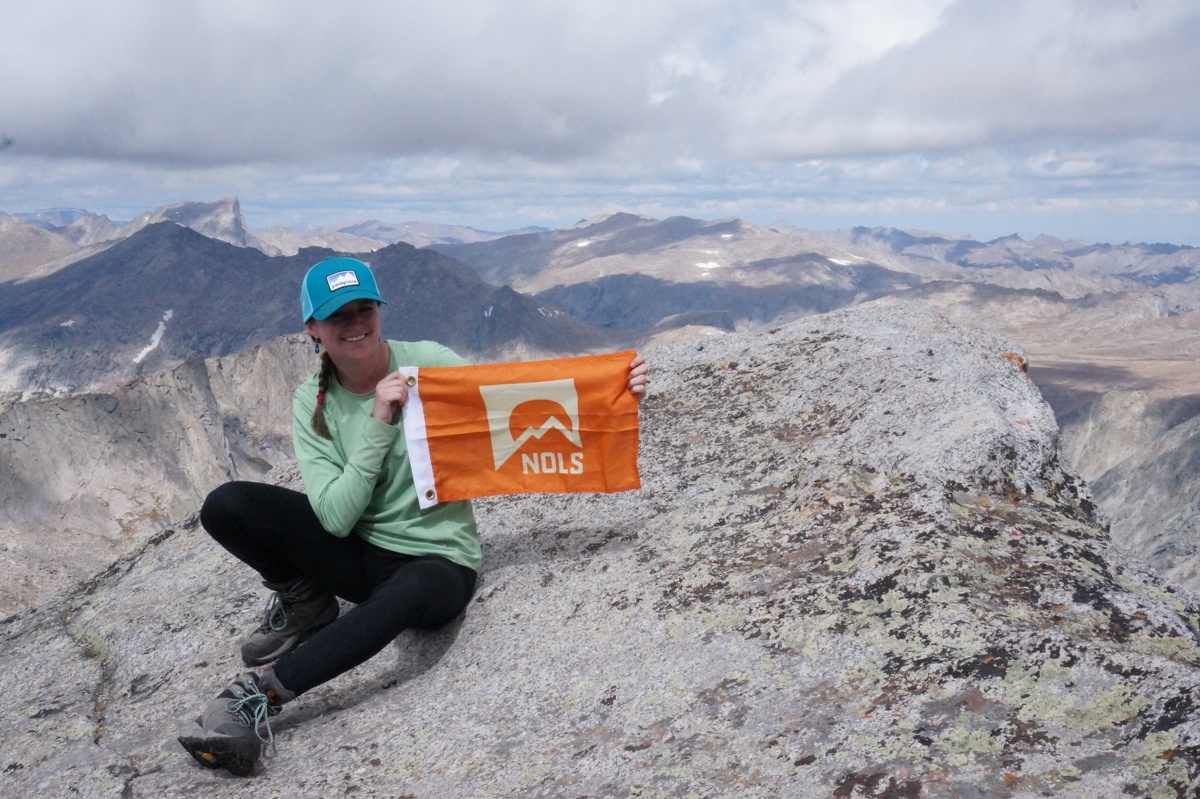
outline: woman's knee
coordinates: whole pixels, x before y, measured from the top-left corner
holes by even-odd
[[[410,579],[415,593],[424,600],[419,618],[413,626],[425,629],[431,629],[443,626],[459,616],[465,609],[473,594],[476,576],[474,571],[436,556],[425,556],[416,560],[410,567]]]
[[[199,515],[200,523],[211,535],[215,529],[220,528],[228,517],[228,497],[232,493],[229,489],[232,484],[225,483],[210,491],[203,503]]]
[[[252,491],[255,484],[242,481],[233,481],[221,485],[211,491],[206,498],[200,510],[200,521],[205,530],[216,539],[226,536],[243,527],[248,506],[247,497]]]

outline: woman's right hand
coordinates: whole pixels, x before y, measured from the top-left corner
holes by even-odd
[[[408,393],[407,379],[397,371],[385,376],[376,386],[372,417],[385,424],[393,424],[397,415],[407,401]]]

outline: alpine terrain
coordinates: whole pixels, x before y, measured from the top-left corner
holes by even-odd
[[[1,789],[6,796],[329,796],[589,796],[890,797],[1194,796],[1200,784],[1200,601],[1112,546],[1085,483],[1063,455],[1054,416],[1023,369],[1021,348],[1001,336],[955,325],[929,310],[877,307],[838,312],[769,329],[647,349],[656,371],[642,417],[642,490],[625,494],[518,497],[479,502],[486,561],[478,593],[461,621],[437,633],[405,634],[371,662],[307,694],[271,720],[275,746],[248,782],[200,767],[172,740],[177,724],[240,671],[236,642],[258,622],[264,593],[254,578],[190,522],[174,525],[82,587],[0,623],[0,663],[13,687],[0,698]],[[255,438],[227,426],[226,439],[249,451]],[[267,363],[242,363],[245,386]],[[273,474],[295,481],[278,454]]]
[[[491,233],[461,227],[371,220],[299,231],[250,229],[235,197],[212,203],[175,203],[121,224],[76,208],[0,217],[0,564],[0,664],[11,681],[0,702],[0,796],[32,796],[435,796],[1042,797],[1200,796],[1200,507],[1200,391],[1197,387],[1200,249],[1007,237],[991,241],[878,228],[815,232],[780,223],[606,215],[563,229]],[[509,497],[477,503],[485,550],[482,580],[467,613],[447,631],[407,634],[367,664],[305,695],[271,722],[276,745],[252,784],[199,768],[174,740],[176,726],[239,673],[238,641],[259,623],[266,591],[196,525],[203,496],[230,478],[299,485],[290,441],[291,392],[318,364],[296,310],[300,279],[313,262],[340,251],[368,259],[381,284],[385,337],[439,340],[477,361],[505,361],[637,347],[653,367],[650,393],[641,405],[641,491],[612,495]]]

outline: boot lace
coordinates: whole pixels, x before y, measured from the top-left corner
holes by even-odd
[[[283,630],[287,623],[287,611],[290,606],[300,600],[300,593],[296,591],[274,592],[269,599],[264,610],[264,620],[259,629],[263,632],[277,632]]]
[[[273,705],[267,695],[263,693],[257,684],[252,681],[248,681],[241,684],[245,692],[241,697],[229,701],[226,706],[229,713],[237,719],[239,723],[252,729],[259,740],[273,746],[273,735],[269,722],[269,717],[278,714],[282,707]]]

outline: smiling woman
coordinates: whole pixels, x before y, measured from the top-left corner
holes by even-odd
[[[305,277],[300,304],[306,328],[324,351],[321,370],[295,392],[293,430],[297,458],[307,494],[259,483],[229,482],[209,494],[201,513],[202,524],[218,543],[256,570],[272,593],[261,626],[244,641],[240,653],[247,666],[274,664],[261,673],[244,672],[181,733],[179,742],[203,765],[249,775],[271,733],[267,719],[289,701],[372,657],[406,628],[438,628],[460,615],[473,593],[482,554],[471,504],[448,501],[424,513],[418,509],[405,442],[393,420],[407,398],[407,387],[396,371],[399,365],[449,366],[467,363],[451,351],[432,342],[381,341],[378,308],[383,301],[369,265],[351,258],[331,258],[314,265]],[[338,597],[356,605],[341,616]]]
[[[417,496],[406,440],[395,420],[408,398],[408,383],[398,367],[463,366],[467,361],[436,342],[384,341],[380,336],[379,305],[384,302],[369,265],[352,258],[330,258],[313,265],[302,282],[301,307],[305,327],[323,352],[320,371],[296,390],[293,400],[293,442],[306,493],[254,482],[229,482],[210,493],[200,513],[201,524],[220,545],[255,570],[271,592],[261,626],[245,639],[240,653],[247,666],[270,666],[260,673],[245,671],[182,730],[178,740],[200,764],[246,776],[252,771],[265,743],[273,740],[268,720],[288,702],[371,658],[406,629],[436,629],[460,616],[473,595],[483,554],[470,501],[447,501],[422,509]],[[629,367],[628,389],[639,399],[645,391],[646,365],[639,356]],[[355,605],[343,616],[339,598]]]
[[[317,346],[323,346],[331,359],[343,364],[341,381],[344,388],[356,394],[366,394],[386,373],[388,350],[380,338],[379,300],[359,299],[348,303],[323,320],[310,318],[305,326]]]

